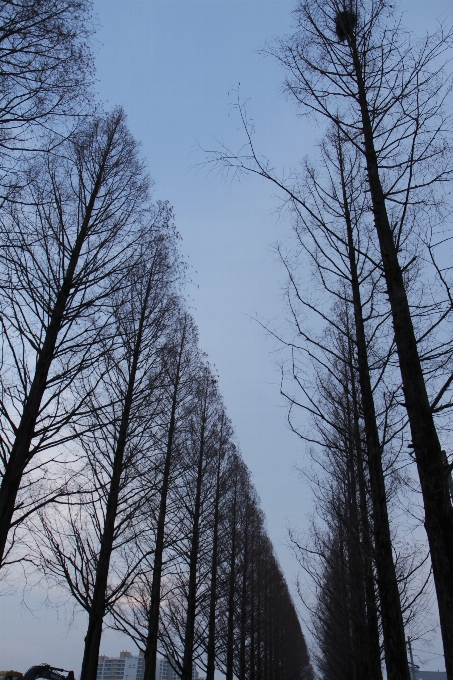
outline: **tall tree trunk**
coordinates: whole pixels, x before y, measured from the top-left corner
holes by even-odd
[[[226,672],[225,674],[226,680],[233,680],[234,648],[234,599],[235,579],[236,575],[235,571],[236,557],[236,513],[238,476],[237,471],[237,462],[236,464],[234,487],[233,505],[232,512],[232,526],[231,524],[232,538],[229,577],[228,609],[227,628]]]
[[[255,582],[256,578],[255,569],[255,535],[252,530],[251,542],[250,588],[250,669],[249,674],[250,680],[255,680],[256,674],[256,606],[255,595],[256,591]]]
[[[354,36],[349,39],[357,82],[369,187],[390,305],[405,399],[424,504],[426,530],[429,544],[438,604],[446,667],[448,679],[453,680],[453,510],[448,500],[448,492],[440,445],[428,397],[401,268],[386,207],[374,142],[374,137],[363,74],[362,66]],[[409,670],[404,675],[400,674],[399,678],[409,678]],[[396,667],[390,678],[396,677]]]
[[[213,543],[212,552],[210,594],[208,632],[207,655],[207,663],[206,680],[214,680],[215,668],[216,646],[216,616],[217,594],[218,551],[218,539],[219,517],[221,466],[223,443],[224,414],[222,414],[222,421],[220,435],[216,477],[216,485],[214,509]]]
[[[112,553],[121,479],[123,470],[124,454],[126,448],[131,409],[133,404],[135,383],[142,342],[144,326],[148,302],[151,291],[151,276],[148,282],[142,306],[128,381],[114,456],[112,476],[110,484],[100,550],[96,571],[96,575],[89,615],[89,622],[85,642],[80,680],[96,680],[99,651],[102,632],[102,625],[106,608],[106,593],[110,561]]]
[[[245,512],[246,514],[244,536],[243,576],[242,581],[241,606],[240,637],[239,668],[238,680],[245,680],[246,673],[245,662],[246,625],[247,605],[247,591],[248,557],[248,526],[249,512],[248,501],[247,503]]]
[[[369,658],[366,652],[366,618],[364,596],[364,582],[363,565],[361,553],[359,518],[357,502],[357,493],[355,457],[355,439],[353,409],[351,402],[351,394],[353,387],[347,364],[345,374],[345,379],[347,392],[346,397],[346,411],[348,428],[347,437],[347,478],[348,488],[346,501],[346,538],[348,557],[348,578],[350,585],[352,635],[353,663],[353,678],[359,680],[363,677],[370,678]],[[349,342],[348,353],[352,350]]]
[[[373,562],[373,548],[369,523],[366,486],[365,482],[363,453],[359,421],[359,411],[353,364],[350,365],[354,419],[356,457],[360,520],[362,531],[362,554],[364,574],[367,623],[367,639],[366,652],[369,658],[370,680],[382,680],[382,674],[379,633],[378,612],[374,585]]]
[[[262,649],[262,561],[261,544],[262,540],[260,535],[258,545],[258,553],[257,576],[257,621],[256,625],[257,631],[256,680],[263,680]]]
[[[159,511],[153,569],[150,606],[148,616],[148,627],[146,644],[144,656],[145,665],[144,672],[144,680],[156,680],[156,672],[158,637],[161,584],[165,529],[166,514],[173,449],[173,443],[176,426],[176,415],[180,378],[181,362],[185,343],[186,333],[184,328],[181,339],[176,374],[174,382],[170,417],[160,499]]]
[[[181,680],[192,680],[193,653],[196,609],[197,602],[196,598],[197,584],[197,569],[199,546],[199,526],[201,507],[201,493],[203,474],[203,470],[205,439],[206,413],[206,407],[207,393],[205,393],[205,401],[203,410],[199,452],[198,456],[197,477],[196,491],[192,532],[191,546],[189,562],[189,574],[187,614],[185,631],[184,646],[183,664],[181,676]]]
[[[356,43],[353,38],[351,45],[359,95],[368,178],[375,222],[379,243],[392,316],[404,394],[425,511],[425,527],[430,549],[447,673],[448,680],[453,680],[453,510],[448,500],[448,490],[445,472],[442,462],[442,452],[426,388],[402,272],[388,216],[382,187],[362,69]]]
[[[343,196],[348,239],[348,250],[353,298],[358,364],[358,369],[367,447],[375,540],[375,552],[381,610],[386,666],[389,680],[410,680],[403,621],[395,567],[393,560],[392,547],[386,499],[385,481],[382,466],[382,457],[369,369],[367,347],[360,294],[360,290],[352,231],[352,225],[344,177],[341,150],[339,145],[341,175],[343,190]]]

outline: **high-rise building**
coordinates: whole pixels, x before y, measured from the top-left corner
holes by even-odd
[[[144,661],[143,654],[139,652],[139,656],[133,656],[131,652],[123,651],[120,656],[115,658],[104,656],[98,656],[97,680],[143,680],[144,674]]]
[[[138,656],[133,656],[130,652],[122,651],[119,657],[98,656],[97,680],[143,680],[144,674],[144,660],[142,651]],[[156,680],[179,680],[179,675],[174,669],[167,658],[158,658],[156,665]],[[197,669],[194,665],[192,672],[192,680],[199,680]]]
[[[179,677],[176,672],[172,667],[167,658],[158,658],[156,668],[156,680],[179,680]]]
[[[180,677],[167,658],[158,658],[156,665],[156,680],[179,680]],[[192,671],[192,680],[200,680],[199,677],[196,666],[194,664]]]

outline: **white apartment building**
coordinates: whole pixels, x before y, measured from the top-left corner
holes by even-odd
[[[119,657],[98,656],[97,680],[143,680],[144,674],[144,661],[143,654],[140,652],[139,656],[133,656],[130,652],[122,651]],[[156,680],[179,680],[179,676],[166,658],[158,658],[156,666]],[[198,674],[197,669],[194,665],[192,673],[192,680],[200,680]]]
[[[176,672],[171,666],[167,658],[158,658],[156,665],[156,680],[179,680],[179,677]]]
[[[180,677],[172,667],[167,658],[158,658],[156,666],[156,680],[179,680],[179,676]],[[192,680],[200,680],[197,670],[196,666],[194,664],[192,671]]]
[[[137,656],[133,656],[131,652],[123,651],[120,656],[115,658],[104,656],[98,656],[97,680],[143,680],[144,674],[144,660],[142,652]]]

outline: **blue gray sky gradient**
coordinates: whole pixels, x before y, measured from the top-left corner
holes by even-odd
[[[284,0],[95,0],[100,29],[97,40],[98,96],[110,106],[122,104],[128,115],[130,127],[139,140],[155,184],[155,198],[168,199],[174,207],[177,227],[182,237],[182,250],[190,265],[192,282],[187,291],[200,332],[200,343],[220,376],[220,387],[245,460],[251,470],[276,551],[294,594],[297,568],[285,545],[287,524],[304,527],[311,504],[310,494],[293,469],[302,459],[303,447],[286,425],[286,412],[279,395],[279,373],[271,343],[253,317],[256,312],[260,317],[284,324],[285,313],[280,291],[286,276],[272,253],[272,244],[289,236],[290,227],[277,212],[281,201],[272,188],[256,178],[243,178],[241,182],[230,182],[198,165],[205,159],[200,148],[213,148],[219,141],[238,149],[243,139],[238,118],[233,109],[238,85],[255,125],[257,146],[279,169],[295,167],[322,137],[322,128],[297,117],[295,108],[281,93],[282,72],[275,60],[259,53],[266,43],[291,31],[291,11],[296,3]],[[80,614],[69,627],[68,611],[63,605],[58,614],[42,606],[44,596],[38,592],[30,592],[22,603],[20,592],[3,599],[0,627],[0,667],[13,667],[24,672],[29,665],[46,661],[80,672],[85,620]],[[448,15],[453,9],[453,0],[405,0],[398,4],[406,14],[405,23],[417,32],[434,25],[435,17]],[[102,654],[115,655],[122,649],[134,649],[126,638],[107,631],[100,646]],[[439,669],[435,648],[426,667]]]

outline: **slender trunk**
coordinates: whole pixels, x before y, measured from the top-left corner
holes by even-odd
[[[366,614],[367,638],[366,652],[369,660],[369,674],[370,680],[382,680],[378,615],[374,583],[373,564],[372,560],[373,548],[369,523],[367,501],[367,494],[365,482],[363,452],[359,424],[359,413],[353,368],[352,363],[350,367],[352,383],[352,390],[355,436],[357,459],[357,476],[360,518],[362,538],[362,554],[365,588]]]
[[[120,485],[122,475],[130,416],[134,395],[135,382],[140,354],[147,306],[151,290],[151,278],[150,276],[143,302],[128,381],[114,456],[112,476],[110,484],[100,550],[96,571],[96,575],[89,615],[89,622],[85,642],[80,680],[96,680],[99,651],[102,632],[102,625],[106,609],[106,591],[110,562],[113,546],[116,519],[118,506]]]
[[[223,435],[224,415],[222,415],[222,421],[217,465],[214,515],[213,540],[211,568],[210,598],[208,632],[207,655],[207,663],[206,680],[214,680],[215,668],[215,658],[216,646],[215,642],[216,628],[217,583],[218,559],[218,535],[219,515],[221,456],[223,445]]]
[[[245,531],[244,540],[243,576],[242,582],[241,605],[240,641],[239,666],[239,680],[245,680],[245,653],[246,631],[247,598],[247,582],[248,560],[248,516],[249,510],[247,502],[246,511]]]
[[[229,578],[228,612],[227,627],[227,643],[226,666],[226,680],[233,680],[234,646],[234,599],[235,577],[236,547],[236,515],[237,493],[237,485],[238,479],[236,470],[234,485],[234,492],[232,518],[232,539]]]
[[[144,672],[144,680],[156,680],[156,672],[158,637],[161,584],[164,543],[166,513],[172,458],[174,433],[176,428],[176,415],[180,378],[181,362],[185,340],[185,330],[182,336],[172,398],[170,421],[168,431],[167,443],[161,491],[153,570],[150,608],[148,615],[148,627],[146,644],[144,656],[145,665]]]
[[[189,563],[189,576],[187,614],[185,631],[183,664],[181,676],[181,680],[192,680],[192,675],[193,655],[194,633],[195,629],[197,578],[197,568],[199,545],[199,526],[201,507],[201,492],[203,473],[203,465],[205,438],[206,412],[206,408],[204,408],[200,438],[200,445],[198,458],[197,479],[196,492],[192,530],[192,536]],[[208,398],[205,393],[205,400]]]
[[[335,582],[330,587],[331,597],[334,602],[334,625],[333,632],[337,634],[344,630],[344,632],[339,642],[335,641],[336,643],[335,648],[340,650],[343,670],[343,674],[348,678],[353,678],[354,673],[353,642],[351,622],[351,612],[350,591],[346,567],[346,560],[347,548],[345,545],[345,525],[341,521],[339,526],[338,547],[339,571],[339,579],[336,574]],[[338,657],[338,650],[334,657],[336,663]]]
[[[268,576],[269,568],[267,562],[264,566],[264,573],[265,581],[264,585],[263,612],[263,629],[264,627],[263,636],[263,680],[273,680],[270,671],[270,638],[269,631],[270,605],[269,601],[270,595],[270,589]]]
[[[255,613],[255,577],[256,579],[255,570],[255,536],[252,530],[251,541],[252,541],[251,550],[251,562],[250,571],[251,575],[250,582],[250,670],[249,674],[250,680],[255,680],[256,672],[255,647],[255,641],[256,635],[255,622],[256,618]]]
[[[256,675],[256,680],[262,680],[262,615],[262,565],[261,542],[261,536],[259,540],[258,551],[257,580],[257,652]]]
[[[453,510],[448,500],[448,492],[440,445],[428,397],[419,355],[402,273],[387,212],[374,143],[374,139],[362,69],[357,47],[354,38],[350,41],[357,82],[369,186],[391,311],[405,399],[424,504],[426,530],[429,544],[438,604],[446,667],[448,680],[453,680]],[[402,663],[399,678],[409,678],[409,669],[402,675]],[[390,679],[397,676],[397,669],[392,667]],[[402,646],[399,637],[402,632],[398,631],[398,647]]]
[[[347,477],[348,485],[346,509],[347,514],[346,539],[348,558],[348,579],[350,586],[352,636],[353,662],[353,680],[359,680],[364,677],[370,678],[369,661],[366,651],[366,620],[364,600],[364,591],[363,564],[361,558],[360,534],[357,501],[356,474],[354,448],[354,434],[353,415],[349,395],[346,396],[348,425],[347,458]],[[350,375],[346,379],[349,383]]]
[[[270,602],[272,609],[272,613],[270,617],[270,629],[271,633],[270,637],[271,657],[271,667],[272,671],[271,678],[276,678],[280,677],[280,670],[278,662],[277,643],[278,639],[277,622],[276,618],[274,614],[276,600],[275,599],[275,595],[276,585],[274,579],[271,578],[270,583]]]
[[[30,449],[34,434],[43,396],[47,386],[48,374],[55,355],[55,350],[65,313],[82,247],[88,235],[92,214],[102,183],[105,165],[109,154],[113,137],[113,133],[104,153],[81,227],[72,251],[65,274],[54,304],[41,349],[39,350],[34,377],[28,394],[25,401],[21,418],[6,466],[0,489],[0,566],[3,559],[9,530],[15,508],[16,498],[24,471],[32,456]]]
[[[379,593],[381,604],[381,613],[387,673],[389,680],[410,680],[406,651],[404,627],[393,555],[386,498],[385,482],[382,466],[382,457],[369,369],[367,347],[363,317],[359,283],[352,232],[352,226],[345,186],[340,147],[340,164],[342,179],[345,216],[348,235],[348,250],[353,298],[358,364],[358,369],[367,447],[375,540],[375,551]]]
[[[266,644],[267,648],[267,670],[266,675],[269,680],[274,680],[273,667],[274,656],[273,653],[273,639],[272,616],[272,574],[269,568],[268,581],[268,588],[267,605],[266,620],[267,640]]]

